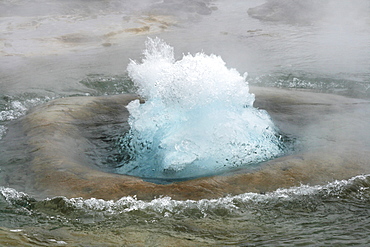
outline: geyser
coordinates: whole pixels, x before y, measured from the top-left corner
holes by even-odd
[[[212,175],[238,167],[252,166],[278,156],[282,154],[284,150],[280,135],[267,112],[253,107],[254,95],[249,93],[249,87],[246,81],[246,73],[243,77],[235,69],[228,69],[221,57],[202,53],[184,55],[181,60],[175,61],[173,48],[158,38],[152,39],[148,38],[141,64],[131,60],[127,70],[139,93],[147,101],[141,105],[138,99],[127,106],[130,114],[129,122],[131,131],[124,135],[120,143],[123,161],[117,171],[118,173],[150,179],[181,179]]]

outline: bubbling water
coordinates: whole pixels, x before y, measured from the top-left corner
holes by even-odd
[[[130,77],[138,89],[138,93],[146,100],[142,105],[138,100],[131,102],[127,107],[130,114],[129,120],[130,130],[121,140],[121,152],[124,157],[121,166],[116,169],[118,173],[148,178],[180,179],[211,175],[226,171],[238,167],[251,166],[267,160],[282,154],[283,150],[279,134],[267,112],[253,107],[254,95],[249,93],[249,87],[246,81],[246,72],[243,77],[234,69],[228,69],[221,57],[202,53],[184,55],[182,59],[175,61],[173,48],[158,38],[153,39],[148,38],[143,58],[141,63],[131,61],[127,69]]]

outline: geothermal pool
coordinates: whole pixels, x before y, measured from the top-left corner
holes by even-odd
[[[9,246],[197,246],[356,245],[369,245],[370,103],[370,22],[368,1],[274,1],[255,0],[247,1],[91,1],[28,0],[13,1],[7,0],[0,3],[0,219],[0,245]]]

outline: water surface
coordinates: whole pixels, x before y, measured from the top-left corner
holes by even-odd
[[[234,68],[242,74],[247,71],[249,85],[290,89],[293,94],[298,90],[308,90],[318,93],[338,94],[367,101],[370,97],[370,25],[368,1],[322,1],[318,8],[318,1],[310,1],[311,7],[300,8],[291,1],[280,1],[280,17],[266,18],[267,14],[254,15],[248,10],[264,4],[263,0],[239,1],[143,1],[139,4],[134,1],[67,1],[49,0],[29,1],[25,0],[15,1],[5,0],[0,5],[0,137],[4,140],[10,128],[33,107],[61,97],[110,95],[135,92],[132,81],[128,78],[126,69],[131,59],[140,60],[146,38],[159,36],[175,48],[175,58],[180,59],[184,54],[202,52],[221,56],[228,68]],[[15,245],[32,246],[108,246],[131,245],[146,246],[160,245],[208,246],[223,245],[250,246],[303,245],[321,246],[334,245],[354,245],[363,246],[369,244],[369,174],[362,174],[339,181],[332,180],[320,185],[304,185],[267,192],[263,194],[245,191],[237,195],[211,199],[178,201],[165,196],[152,200],[139,200],[133,197],[124,197],[117,201],[60,197],[44,199],[9,186],[6,169],[28,164],[29,160],[18,137],[6,145],[2,143],[1,151],[0,244],[7,246]],[[333,131],[323,110],[323,122],[329,125],[319,129],[306,129],[302,135],[309,136],[312,131],[322,133],[322,140],[308,140],[320,143],[330,143],[330,136],[334,133],[343,140],[355,136],[352,147],[369,144],[369,133],[363,120],[369,117],[367,104],[362,104],[354,114],[346,114],[346,119],[341,119],[337,113],[335,121],[342,124],[344,130],[351,129],[351,134],[337,128]],[[33,181],[21,177],[19,181],[26,186]],[[313,105],[299,116],[308,116]],[[342,163],[346,159],[338,155]],[[370,164],[362,162],[367,168]]]

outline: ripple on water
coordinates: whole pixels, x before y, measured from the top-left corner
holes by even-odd
[[[187,239],[202,245],[227,244],[239,245],[248,244],[262,244],[266,246],[273,246],[277,244],[321,244],[326,245],[334,242],[340,245],[351,244],[369,244],[368,229],[370,211],[367,206],[370,201],[370,175],[359,175],[347,180],[339,180],[323,185],[312,186],[306,185],[277,190],[263,194],[253,193],[246,193],[214,199],[188,200],[174,200],[169,197],[161,197],[151,200],[142,200],[129,196],[115,201],[111,200],[56,197],[37,201],[27,194],[5,187],[0,188],[2,226],[10,227],[0,229],[11,234],[27,235],[29,239],[36,237],[40,241],[48,241],[53,239],[71,244],[87,241],[94,244],[101,243],[144,242],[149,240],[147,233],[156,234],[162,238],[151,240],[162,244],[176,240],[181,242]],[[17,214],[17,221],[11,220]]]

